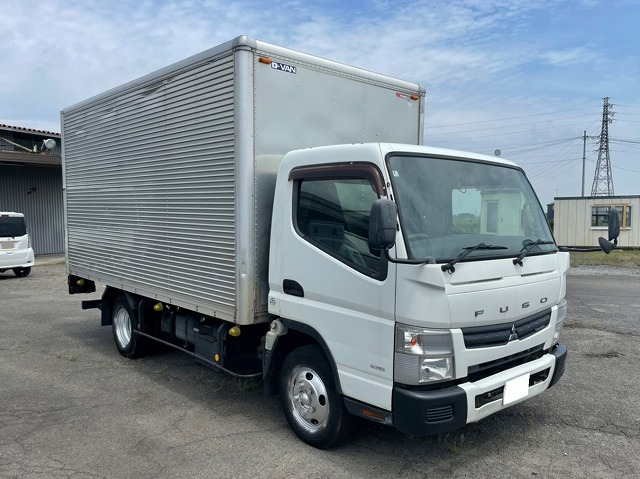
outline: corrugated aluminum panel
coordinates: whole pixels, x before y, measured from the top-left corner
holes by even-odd
[[[101,96],[95,103],[87,102],[63,112],[64,154],[67,213],[69,270],[92,279],[99,279],[108,284],[227,319],[235,317],[235,259],[234,74],[233,56],[229,53],[214,59],[207,59],[109,96]]]
[[[59,253],[64,252],[64,230],[63,209],[62,176],[60,168],[21,166],[9,166],[1,165],[0,170],[0,211],[13,211],[23,213],[32,239],[32,244],[36,255]]]

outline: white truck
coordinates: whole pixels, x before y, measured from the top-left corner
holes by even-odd
[[[83,301],[83,308],[100,307],[102,325],[111,325],[118,350],[129,359],[143,355],[154,340],[192,354],[199,362],[241,377],[263,377],[265,394],[279,393],[286,418],[298,437],[322,449],[344,440],[358,416],[416,435],[435,434],[456,429],[537,395],[554,385],[563,374],[567,350],[559,341],[567,309],[565,298],[569,254],[558,251],[536,195],[521,168],[506,160],[481,155],[422,146],[424,88],[414,84],[268,44],[243,36],[68,108],[62,112],[64,188],[69,293],[92,293],[100,282],[105,288],[101,298]]]

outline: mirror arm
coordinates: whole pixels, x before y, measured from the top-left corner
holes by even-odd
[[[389,253],[389,249],[384,249],[385,256],[388,261],[392,263],[399,264],[417,265],[430,264],[436,264],[435,257],[427,257],[423,259],[419,260],[406,260],[402,259],[392,258]]]

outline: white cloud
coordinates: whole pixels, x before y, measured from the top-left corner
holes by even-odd
[[[589,12],[600,5],[598,1],[526,0],[377,0],[365,2],[335,0],[270,2],[255,0],[191,0],[187,1],[131,0],[112,2],[93,0],[3,0],[3,17],[10,20],[0,23],[0,41],[5,47],[0,52],[0,122],[56,130],[60,109],[242,34],[367,69],[421,83],[427,87],[427,129],[442,123],[464,123],[597,104],[602,96],[635,91],[638,68],[634,59],[614,59],[586,34],[570,45],[561,30],[539,29],[536,22],[572,18],[581,12]],[[492,152],[500,139],[488,134],[469,140],[470,134],[450,135],[451,144]],[[519,140],[532,142],[572,131],[558,126],[546,133],[535,131],[521,135]],[[640,104],[637,94],[627,103]]]
[[[542,62],[555,67],[559,67],[568,65],[572,65],[580,63],[590,63],[594,61],[599,61],[600,57],[596,51],[592,48],[586,47],[579,47],[560,50],[552,50],[540,53],[537,56]]]
[[[3,54],[3,64],[11,63],[12,69],[3,69],[1,90],[6,93],[22,86],[41,83],[55,90],[66,105],[69,96],[80,95],[77,99],[115,85],[241,34],[255,35],[259,38],[389,73],[432,83],[492,75],[518,65],[517,56],[505,48],[490,48],[502,21],[532,9],[530,2],[511,0],[492,2],[400,2],[375,4],[371,10],[361,9],[355,18],[324,9],[322,3],[312,7],[300,2],[286,2],[279,7],[265,8],[261,3],[245,2],[195,1],[174,3],[145,1],[139,2],[56,1],[44,2],[10,0],[9,16],[14,19],[0,35],[0,40],[11,48]]]

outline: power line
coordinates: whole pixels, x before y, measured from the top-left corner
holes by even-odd
[[[613,169],[617,169],[626,171],[640,174],[640,171],[636,170],[629,169],[617,166],[612,166]],[[595,160],[587,160],[593,163],[594,163],[597,161]]]
[[[536,174],[536,177],[540,179],[545,178],[551,177],[559,174],[563,172],[572,167],[572,164],[568,169],[565,163],[569,163],[573,160],[575,162],[580,160],[575,158],[576,152],[570,149],[565,146],[556,154],[556,160],[554,165],[543,170]]]
[[[582,107],[578,108],[555,111],[551,112],[541,113],[503,118],[490,120],[483,120],[472,122],[461,123],[440,125],[432,128],[441,128],[453,126],[460,126],[474,124],[482,123],[503,121],[515,119],[525,118],[537,116],[548,115],[552,115],[558,113],[564,113],[564,112],[581,110],[594,108],[594,106],[587,107]]]
[[[462,130],[450,132],[441,133],[437,133],[429,136],[434,137],[438,137],[448,135],[457,135],[463,133],[475,132],[489,130],[494,130],[500,128],[507,128],[521,126],[525,126],[529,124],[519,124],[517,125],[503,126],[488,128],[483,128],[468,130]],[[551,125],[546,128],[531,129],[527,130],[522,130],[514,132],[502,132],[497,134],[491,135],[485,135],[487,136],[510,135],[510,134],[525,133],[533,131],[537,131],[546,130],[550,128],[555,128],[572,126],[584,124],[581,122],[579,123],[574,123],[562,125]],[[546,123],[549,121],[545,120],[545,121],[532,123],[530,124],[542,123]]]
[[[577,140],[582,140],[582,136],[574,137],[535,143],[526,145],[513,145],[503,146],[500,148],[504,151],[509,148],[521,151],[508,152],[508,156],[516,156],[520,154],[555,147],[563,143],[568,143]],[[586,128],[590,131],[599,120],[595,120]],[[552,154],[556,156],[563,152],[569,145],[565,145],[565,147],[558,152]],[[590,135],[586,136],[590,139],[595,139],[598,138],[592,134],[596,132],[590,132]],[[546,158],[552,155],[546,155],[545,155]]]
[[[572,169],[579,163],[581,159],[575,159],[576,152],[573,145],[567,143],[558,151],[554,155],[555,159],[544,162],[535,162],[532,167],[528,168],[528,177],[533,181],[539,182],[562,174]],[[592,128],[597,128],[597,119],[586,129],[591,133],[595,133]],[[586,137],[592,140],[598,138],[591,134]],[[553,163],[553,166],[545,166],[549,163]],[[582,139],[582,136],[572,139]]]
[[[616,149],[611,149],[617,153],[628,153],[637,155],[640,153],[640,149],[634,151],[632,150],[627,150],[615,148]]]
[[[625,143],[629,143],[640,144],[640,141],[627,139],[617,138],[611,138],[610,141],[614,142]]]
[[[562,168],[551,171],[545,171],[539,174],[530,177],[531,180],[542,181],[548,178],[557,176],[579,165],[582,159],[576,159],[573,163],[566,165],[561,165],[564,167]]]
[[[629,148],[633,148],[635,149],[640,148],[640,145],[636,143],[637,144],[630,143],[614,142],[610,142],[617,146],[623,146]]]
[[[591,115],[579,115],[575,116],[564,117],[558,118],[548,119],[532,122],[506,125],[498,125],[498,126],[482,128],[470,130],[460,130],[455,132],[441,133],[436,135],[441,135],[453,133],[460,133],[476,131],[491,130],[501,128],[507,128],[532,125],[543,123],[548,123],[552,121],[559,121],[569,119],[591,117]],[[429,129],[435,129],[449,127],[455,125],[448,125],[446,126],[437,126],[429,127]],[[472,124],[471,122],[466,124]],[[485,123],[483,122],[477,122],[480,123]]]
[[[500,148],[521,148],[541,145],[554,146],[561,143],[565,142],[574,141],[583,137],[572,137],[570,138],[566,138],[541,142],[534,143],[521,145],[508,145]]]
[[[564,164],[575,160],[575,151],[567,150],[565,147],[558,152],[554,155],[554,159],[548,162],[537,162],[537,166],[541,166],[540,172],[535,174],[545,175],[548,173],[553,174],[557,170],[561,169],[564,165]],[[553,164],[550,166],[545,166],[549,163]]]
[[[505,149],[501,147],[507,156],[518,156],[527,155],[527,157],[531,157],[529,154],[533,152],[543,151],[562,146],[561,151],[567,147],[571,147],[579,138],[575,138],[565,142],[560,142],[548,145],[527,147],[521,148],[517,148]],[[558,154],[558,150],[554,151],[545,154],[546,157],[554,156]]]
[[[532,177],[540,180],[545,179],[549,177],[555,176],[571,168],[572,166],[571,164],[568,169],[564,163],[573,160],[570,157],[575,155],[575,152],[568,145],[564,145],[556,154],[556,160],[554,165],[543,170],[533,174]],[[574,157],[573,161],[578,161]]]
[[[541,165],[551,163],[567,162],[571,161],[575,161],[575,159],[559,160],[554,160],[556,159],[552,160],[538,162],[534,162],[518,161],[518,165]]]

